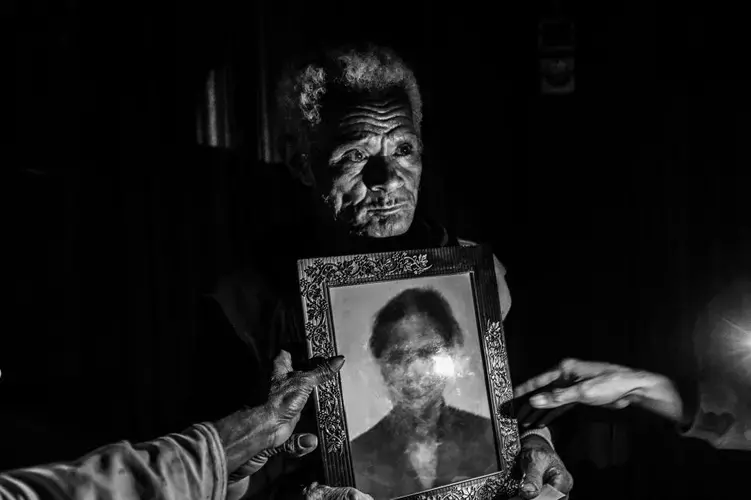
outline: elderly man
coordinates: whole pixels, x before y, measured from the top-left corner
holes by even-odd
[[[390,50],[374,47],[362,50],[343,49],[330,52],[293,69],[282,79],[278,92],[280,111],[287,137],[294,137],[294,151],[288,163],[294,176],[306,189],[310,203],[296,214],[299,218],[295,227],[279,231],[279,240],[258,240],[251,267],[223,279],[213,294],[237,335],[251,354],[254,367],[262,372],[275,352],[284,347],[302,362],[307,356],[295,265],[297,258],[471,244],[450,234],[440,225],[421,216],[418,209],[423,147],[421,138],[422,104],[419,86],[412,71]],[[527,477],[521,494],[527,498],[535,498],[546,482],[566,493],[572,488],[572,478],[556,454],[547,428],[522,434],[521,462]],[[263,489],[259,475],[254,476],[255,490],[268,499],[281,492],[281,485],[296,488],[320,479],[321,465],[303,462],[270,464],[264,469],[269,488]],[[511,301],[501,264],[496,261],[498,291],[504,317],[508,312]],[[302,429],[315,431],[315,421],[311,412],[300,424]],[[293,480],[293,467],[297,463],[304,465]],[[279,196],[294,196],[291,186]],[[268,378],[261,375],[250,375],[260,380]],[[288,478],[282,483],[277,480],[281,475]]]

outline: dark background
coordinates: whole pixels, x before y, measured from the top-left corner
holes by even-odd
[[[12,134],[3,161],[8,204],[5,246],[13,300],[0,339],[0,468],[72,458],[108,441],[148,439],[166,431],[171,409],[191,392],[190,370],[196,354],[194,298],[204,282],[238,258],[264,224],[285,218],[286,192],[273,186],[274,172],[259,165],[259,139],[265,131],[259,97],[288,55],[321,42],[370,39],[396,48],[414,65],[425,99],[426,184],[424,202],[464,237],[491,243],[507,269],[514,302],[507,324],[507,337],[533,344],[511,368],[517,382],[551,366],[563,356],[607,360],[676,375],[692,373],[689,336],[700,305],[730,277],[748,268],[750,250],[748,217],[750,105],[744,68],[747,52],[745,18],[737,11],[655,2],[563,2],[577,23],[576,90],[573,95],[543,96],[538,93],[536,30],[538,21],[552,12],[543,2],[459,3],[407,2],[378,7],[361,2],[274,1],[262,6],[249,2],[99,2],[38,0],[19,4],[12,22],[15,29]],[[677,437],[670,425],[637,411],[607,412],[578,408],[557,421],[558,449],[577,481],[572,498],[714,498],[744,491],[748,454],[715,451],[703,443]],[[224,105],[234,153],[196,146],[196,115],[202,104],[208,71],[225,67]],[[278,202],[278,209],[249,214],[236,209],[248,200]]]

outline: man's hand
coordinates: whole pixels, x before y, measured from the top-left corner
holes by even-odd
[[[320,485],[318,483],[314,483],[304,490],[303,493],[305,500],[374,500],[371,496],[361,492],[355,488],[349,487],[331,487]]]
[[[515,397],[518,398],[557,381],[569,384],[565,387],[541,392],[531,397],[529,401],[531,406],[541,409],[550,409],[573,403],[617,409],[623,409],[634,402],[675,421],[682,417],[682,405],[680,397],[672,382],[663,376],[613,364],[566,359],[555,368],[526,382],[515,389]]]
[[[536,498],[542,490],[544,484],[548,484],[567,496],[573,487],[573,477],[568,471],[560,458],[552,447],[544,438],[534,435],[530,435],[523,439],[521,443],[520,463],[524,478],[520,492],[521,497],[527,499]]]
[[[246,493],[250,483],[249,478],[253,474],[262,468],[267,462],[269,458],[278,454],[284,454],[293,458],[300,458],[308,454],[316,449],[318,444],[317,436],[306,433],[304,434],[293,434],[285,443],[278,447],[265,450],[256,455],[229,475],[226,500],[238,500],[243,497]]]
[[[292,458],[300,458],[310,453],[316,449],[319,441],[315,435],[307,433],[301,434],[294,434],[283,444],[275,448],[270,448],[263,451],[256,455],[232,473],[229,477],[229,483],[237,482],[248,476],[252,475],[263,467],[271,457],[280,454],[284,454]]]
[[[337,356],[326,360],[314,369],[310,371],[293,371],[292,367],[291,356],[287,351],[281,351],[274,361],[274,365],[268,402],[266,406],[269,413],[270,423],[270,442],[268,448],[276,448],[286,442],[290,437],[300,417],[301,412],[314,388],[334,377],[344,365],[344,356]]]
[[[333,378],[344,363],[344,357],[338,356],[325,360],[312,371],[293,371],[289,352],[283,351],[275,359],[268,402],[262,406],[239,411],[219,421],[215,425],[225,449],[228,470],[230,474],[264,451],[282,446],[290,437],[306,402],[315,387]]]

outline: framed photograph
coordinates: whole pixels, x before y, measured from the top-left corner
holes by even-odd
[[[486,499],[509,498],[516,495],[520,481],[512,471],[519,448],[518,428],[511,409],[512,392],[493,257],[487,246],[431,249],[308,259],[297,262],[310,357],[345,356],[346,361],[337,378],[317,388],[315,395],[320,448],[323,453],[327,484],[331,486],[353,486],[377,499]]]

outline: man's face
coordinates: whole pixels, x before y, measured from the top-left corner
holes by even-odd
[[[383,354],[380,360],[381,371],[387,386],[392,403],[402,407],[423,408],[430,403],[439,400],[442,396],[448,380],[452,376],[451,369],[453,361],[452,352],[447,348],[444,340],[433,321],[423,315],[411,315],[397,322],[391,326],[389,334],[390,346]]]
[[[313,167],[319,187],[329,208],[337,222],[346,226],[351,233],[376,238],[383,238],[400,235],[408,230],[414,217],[422,168],[421,159],[421,144],[414,126],[412,111],[407,95],[402,90],[377,93],[351,94],[338,102],[335,111],[324,117],[323,139],[321,143],[323,155]]]

